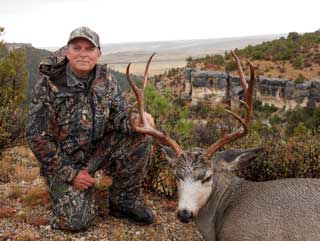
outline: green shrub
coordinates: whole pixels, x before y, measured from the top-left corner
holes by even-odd
[[[1,52],[0,61],[0,107],[0,153],[3,146],[10,145],[22,137],[24,132],[24,122],[26,114],[25,101],[25,97],[27,86],[27,80],[28,74],[25,67],[25,52],[22,48],[17,51],[7,51],[5,46],[3,40],[0,40],[0,54]],[[0,38],[4,33],[4,28],[0,27]]]
[[[152,153],[148,167],[148,176],[147,174],[142,183],[143,188],[147,190],[159,193],[169,198],[175,198],[177,193],[177,188],[175,180],[173,171],[165,157],[162,152],[159,145],[154,144]]]
[[[303,56],[300,55],[296,57],[292,60],[292,66],[296,69],[301,69],[303,65],[304,61],[304,60]]]
[[[222,66],[224,63],[224,59],[222,55],[215,55],[211,58],[213,58],[213,63],[219,66]]]
[[[300,122],[296,128],[294,128],[293,135],[294,137],[301,138],[307,138],[309,136],[310,132],[310,131],[305,125],[303,122]]]
[[[320,135],[308,136],[308,138],[290,138],[286,143],[270,141],[263,144],[264,153],[254,161],[251,164],[246,170],[243,170],[241,174],[248,179],[256,181],[263,181],[284,178],[297,178],[299,177],[320,178],[320,143],[319,141]]]
[[[226,62],[225,67],[225,71],[227,72],[231,72],[237,69],[237,65],[235,61],[233,60],[229,60],[231,61]]]
[[[306,77],[302,74],[300,73],[296,79],[295,78],[295,83],[298,84],[303,83],[306,79]]]
[[[262,101],[258,100],[259,99],[254,98],[253,103],[253,108],[255,112],[259,112],[263,114],[267,117],[269,116],[274,112],[278,110],[278,108],[273,105],[271,105],[267,103],[263,104]]]

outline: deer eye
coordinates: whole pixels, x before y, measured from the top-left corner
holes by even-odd
[[[176,172],[174,173],[176,178],[181,181],[183,180],[183,175],[180,174],[182,173]]]
[[[210,181],[212,177],[212,175],[209,176],[202,180],[201,181],[202,184]]]

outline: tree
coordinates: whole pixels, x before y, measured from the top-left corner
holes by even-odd
[[[289,33],[287,38],[292,40],[296,40],[299,39],[300,36],[299,33],[295,32],[291,32]]]
[[[2,147],[11,143],[19,138],[24,129],[25,106],[24,105],[26,90],[28,74],[25,68],[25,51],[24,49],[8,51],[3,40],[1,40],[0,43],[0,152]],[[4,36],[4,28],[0,26],[0,36]]]
[[[235,61],[233,60],[229,60],[231,61],[226,62],[225,67],[225,71],[227,72],[231,72],[237,69],[237,65]]]

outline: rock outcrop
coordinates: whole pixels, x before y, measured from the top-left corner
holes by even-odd
[[[287,110],[292,109],[298,106],[304,107],[307,106],[320,106],[320,80],[307,81],[302,83],[298,83],[292,80],[271,78],[262,76],[258,76],[256,80],[255,91],[255,95],[258,100],[262,101],[263,104],[268,104],[273,105],[279,108],[283,108]],[[228,80],[231,84],[230,93],[231,99],[237,98],[241,98],[242,93],[242,89],[240,85],[240,80],[238,76],[231,76],[224,72],[208,71],[194,71],[191,69],[186,69],[185,79],[186,77],[185,90],[181,97],[187,100],[191,99],[193,105],[197,105],[198,101],[203,101],[214,104],[225,100],[227,95],[227,86]]]

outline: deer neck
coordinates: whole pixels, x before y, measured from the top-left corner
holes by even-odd
[[[206,204],[200,211],[198,216],[195,220],[200,232],[204,236],[206,240],[212,240],[212,237],[215,237],[217,232],[220,228],[220,224],[219,222],[224,214],[229,205],[237,194],[244,180],[238,177],[228,173],[222,173],[215,176],[213,180],[212,191],[208,200]]]

